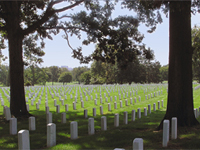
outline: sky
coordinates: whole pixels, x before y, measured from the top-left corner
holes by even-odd
[[[61,67],[62,66],[67,66],[71,68],[74,68],[80,66],[86,66],[90,67],[91,63],[87,64],[80,64],[78,60],[71,57],[72,53],[72,51],[67,44],[67,41],[61,36],[65,33],[61,33],[55,36],[53,36],[53,40],[46,39],[45,42],[45,56],[43,57],[43,61],[44,61],[41,65],[41,67],[57,66]],[[160,24],[158,24],[156,29],[153,33],[149,33],[147,32],[148,28],[146,28],[144,24],[140,24],[139,29],[139,30],[144,36],[143,43],[146,44],[146,47],[150,47],[153,51],[154,49],[155,60],[160,62],[162,66],[168,64],[169,48],[169,18],[166,18],[164,14],[163,16],[163,22]],[[83,46],[81,42],[82,41],[75,37],[69,37],[70,45],[74,48],[81,46],[83,50],[83,54],[86,55],[91,54],[94,49],[95,45],[93,44],[92,44],[88,46]],[[119,15],[132,15],[133,13],[132,11],[124,10],[125,9],[122,10],[119,5],[118,5],[113,13],[113,17],[115,17]],[[200,14],[195,14],[197,15],[192,15],[191,21],[192,27],[195,25],[199,25],[200,27]],[[3,52],[2,53],[7,56],[8,56],[8,50],[6,49],[1,51]],[[2,63],[4,64],[8,64],[8,60]]]

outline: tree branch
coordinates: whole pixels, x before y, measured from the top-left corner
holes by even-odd
[[[57,12],[62,12],[66,10],[70,9],[82,3],[83,2],[85,1],[83,0],[79,0],[81,1],[78,1],[75,3],[69,6],[61,8],[62,9],[56,9],[55,12],[56,12],[59,13]]]
[[[23,35],[28,35],[30,33],[34,32],[36,28],[37,29],[38,28],[47,21],[48,21],[50,17],[54,15],[56,13],[64,11],[68,9],[70,9],[78,5],[84,1],[84,0],[77,1],[77,2],[69,6],[61,8],[61,9],[54,10],[53,7],[54,5],[59,3],[63,1],[64,0],[58,0],[56,1],[51,1],[48,6],[42,18],[39,20],[35,22],[30,26],[23,31]]]

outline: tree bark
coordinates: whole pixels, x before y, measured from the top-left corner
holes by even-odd
[[[169,65],[168,88],[168,100],[166,113],[158,128],[156,129],[162,129],[163,124],[163,120],[166,119],[171,120],[172,117],[177,117],[178,126],[191,126],[199,124],[194,115],[193,97],[192,80],[192,60],[191,37],[191,1],[171,1],[170,4],[169,26],[170,30],[169,45]]]
[[[10,106],[11,114],[15,116],[16,117],[26,116],[30,116],[30,115],[27,110],[26,106],[24,88],[24,78],[23,71],[24,64],[23,66],[22,49],[22,41],[24,37],[21,31],[19,13],[19,6],[14,3],[10,2],[10,6],[12,9],[12,11],[10,15],[6,20],[7,29],[8,33],[9,56],[9,62],[10,70],[9,68],[10,74]]]

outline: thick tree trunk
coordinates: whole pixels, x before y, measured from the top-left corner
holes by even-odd
[[[168,88],[168,97],[167,110],[165,116],[160,125],[157,129],[162,129],[163,120],[166,119],[171,120],[172,117],[177,117],[178,126],[191,126],[199,124],[194,115],[193,97],[192,82],[192,60],[191,37],[191,1],[171,1],[170,4],[170,17],[169,15],[170,23],[170,37],[169,42],[170,40],[169,51],[169,65]]]
[[[24,90],[24,82],[23,67],[24,67],[23,63],[22,52],[22,41],[24,37],[22,34],[19,21],[20,21],[18,7],[20,6],[15,5],[15,3],[10,2],[10,6],[12,6],[12,14],[10,14],[9,19],[6,20],[7,25],[9,50],[9,54],[10,78],[10,106],[11,114],[15,116],[15,117],[28,116],[30,115],[27,110],[26,106]]]

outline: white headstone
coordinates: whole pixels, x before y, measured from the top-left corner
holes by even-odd
[[[97,100],[95,98],[94,102],[96,106],[97,104]]]
[[[165,101],[161,100],[161,106],[164,107],[164,102]]]
[[[144,116],[147,116],[147,109],[148,108],[144,107]]]
[[[114,102],[114,108],[117,109],[117,102]]]
[[[47,119],[45,120],[47,120],[47,124],[52,123],[52,113],[50,112],[46,115]]]
[[[93,115],[95,118],[96,114],[96,108],[93,108]]]
[[[100,115],[103,115],[103,106],[100,106]]]
[[[54,99],[54,105],[56,108],[57,103],[56,99]]]
[[[141,138],[135,138],[133,141],[133,150],[143,150],[143,139]]]
[[[163,123],[163,140],[162,145],[163,147],[167,147],[167,146],[169,139],[169,120],[164,120]]]
[[[62,113],[61,114],[61,123],[66,123],[66,113],[64,112]]]
[[[5,117],[7,121],[11,119],[11,117],[10,108],[6,106],[6,108],[4,105],[5,111]]]
[[[56,105],[56,112],[59,113],[60,113],[60,105]]]
[[[81,108],[84,108],[84,101],[81,101]]]
[[[33,117],[29,117],[29,130],[33,131],[36,130],[35,119],[35,117],[31,116]]]
[[[49,106],[46,106],[45,109],[47,115],[49,112]]]
[[[120,108],[122,108],[122,100],[120,100]]]
[[[128,106],[128,100],[126,98],[125,102],[125,105]]]
[[[139,107],[137,110],[137,118],[140,119],[141,117],[141,109]]]
[[[84,118],[87,118],[88,117],[88,113],[87,109],[84,109]]]
[[[171,139],[177,139],[177,118],[175,117],[173,117],[171,121]]]
[[[124,113],[124,124],[128,124],[128,112],[126,110]]]
[[[158,109],[160,109],[160,101],[158,101]]]
[[[61,102],[64,107],[64,100],[62,98]]]
[[[50,123],[48,124],[47,125],[47,147],[49,148],[56,145],[56,125],[54,123]]]
[[[17,118],[11,118],[10,121],[9,125],[10,123],[10,134],[12,135],[16,135],[17,133]]]
[[[18,149],[21,150],[30,150],[30,146],[29,131],[27,130],[20,130],[18,133]]]
[[[111,111],[111,105],[112,104],[108,103],[108,111]]]
[[[95,133],[94,126],[94,118],[89,118],[88,121],[88,133],[89,135],[93,135]]]
[[[76,102],[73,102],[73,110],[76,110]]]
[[[157,104],[153,103],[153,111],[156,111],[156,105]]]
[[[101,119],[101,129],[102,131],[106,131],[107,129],[107,123],[106,116],[102,116]]]
[[[117,127],[119,126],[119,114],[117,112],[114,117],[114,126]]]
[[[65,104],[65,110],[67,113],[68,109],[68,104]]]
[[[78,123],[76,121],[72,121],[70,124],[70,131],[71,139],[74,140],[78,138]]]
[[[133,101],[131,97],[130,100],[130,104],[133,104]]]
[[[131,121],[135,121],[135,110],[132,110],[131,119]]]
[[[148,113],[151,114],[151,106],[152,105],[148,104]]]

